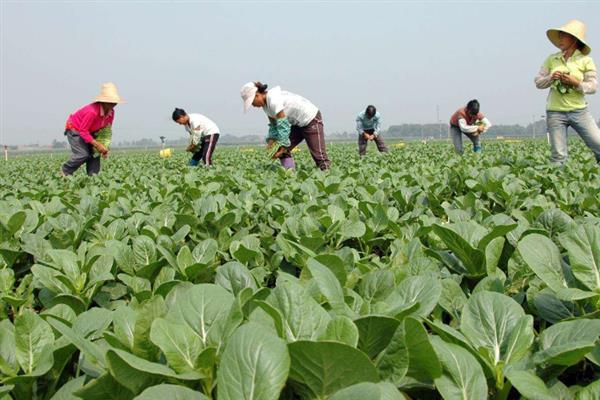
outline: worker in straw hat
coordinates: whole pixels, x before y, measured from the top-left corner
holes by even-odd
[[[574,19],[560,28],[547,30],[547,37],[561,51],[549,56],[545,61],[535,79],[536,87],[540,89],[550,89],[547,101],[547,126],[551,147],[551,162],[562,165],[568,158],[567,140],[567,127],[573,128],[595,155],[596,160],[600,163],[600,129],[587,109],[585,95],[595,93],[598,87],[596,66],[590,56],[591,48],[585,40],[585,32],[586,28],[583,22]]]
[[[112,83],[103,83],[100,94],[95,98],[93,103],[87,105],[81,108],[69,116],[66,125],[65,132],[72,151],[71,158],[62,165],[62,172],[63,176],[72,175],[79,167],[85,163],[88,176],[89,175],[97,174],[100,170],[100,157],[94,157],[94,149],[105,159],[108,155],[109,150],[106,145],[96,138],[99,131],[105,129],[111,129],[114,118],[114,107],[118,104],[124,102],[118,93],[116,86]]]
[[[330,166],[330,161],[327,154],[324,137],[323,122],[321,113],[315,105],[305,98],[293,93],[283,90],[278,86],[268,90],[267,85],[260,82],[248,82],[241,89],[241,95],[244,105],[244,113],[252,106],[263,109],[269,120],[269,131],[267,137],[267,147],[276,149],[272,157],[274,159],[279,159],[282,166],[289,169],[295,168],[295,162],[290,152],[300,143],[305,140],[312,157],[318,167],[322,170],[327,170]]]

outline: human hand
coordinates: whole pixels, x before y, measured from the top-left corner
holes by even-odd
[[[561,77],[563,74],[563,73],[559,71],[555,71],[552,75],[552,79],[554,80],[561,79]]]
[[[268,139],[266,147],[267,150],[270,150],[272,148],[276,141],[273,139]]]
[[[273,154],[271,158],[273,159],[277,159],[285,152],[286,148],[282,146],[280,146],[278,150]]]
[[[93,146],[100,154],[104,155],[108,153],[108,149],[101,143],[95,140],[91,142]]]
[[[560,78],[561,84],[562,82],[564,86],[565,85],[576,87],[579,86],[580,82],[579,80],[572,76],[568,74],[562,74]]]

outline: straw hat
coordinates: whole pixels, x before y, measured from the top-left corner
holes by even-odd
[[[241,97],[243,101],[244,107],[244,113],[246,113],[252,104],[258,89],[254,82],[249,82],[242,86],[241,91]]]
[[[563,32],[571,35],[578,39],[585,46],[580,50],[584,55],[588,55],[591,51],[591,47],[585,42],[585,37],[586,27],[584,23],[578,20],[571,20],[565,25],[559,28],[547,30],[547,36],[554,45],[558,47],[559,41],[559,32]]]
[[[116,85],[113,83],[110,82],[102,84],[100,93],[94,100],[95,102],[114,103],[124,103],[124,100],[119,96]]]

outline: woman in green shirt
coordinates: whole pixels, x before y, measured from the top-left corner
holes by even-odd
[[[598,85],[596,68],[593,60],[589,55],[591,48],[585,41],[585,26],[582,21],[572,20],[561,28],[548,30],[547,35],[550,41],[562,51],[551,55],[546,59],[535,79],[536,87],[540,89],[550,88],[547,103],[547,126],[552,152],[551,161],[562,165],[568,158],[567,140],[567,127],[573,128],[595,155],[596,160],[600,163],[600,129],[592,116],[588,111],[584,95],[595,93]]]

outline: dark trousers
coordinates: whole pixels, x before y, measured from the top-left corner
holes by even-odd
[[[65,175],[72,175],[79,167],[85,163],[87,174],[91,176],[100,172],[100,155],[98,154],[94,158],[93,148],[91,144],[87,143],[80,137],[79,133],[73,130],[67,130],[65,134],[70,145],[72,154],[70,159],[62,165],[62,170]]]
[[[358,138],[358,143],[359,155],[362,156],[366,155],[367,146],[369,141],[363,137],[365,136],[361,133]],[[380,153],[387,153],[388,151],[382,136],[378,134],[373,140],[376,144],[377,148]],[[368,129],[363,131],[370,134],[374,134],[374,129]]]
[[[199,150],[193,154],[192,158],[190,161],[190,165],[194,166],[198,165],[200,160],[202,160],[203,164],[207,166],[212,166],[212,156],[217,143],[219,138],[219,134],[217,133],[211,135],[205,136],[202,140]]]
[[[289,152],[304,140],[305,140],[312,157],[318,167],[322,170],[326,170],[330,168],[331,163],[328,157],[324,137],[323,121],[320,110],[311,122],[306,127],[293,126],[291,127],[290,138],[290,145],[288,148],[288,152],[281,156],[281,163],[285,166],[289,164],[289,160],[285,160],[288,158],[293,158]]]

